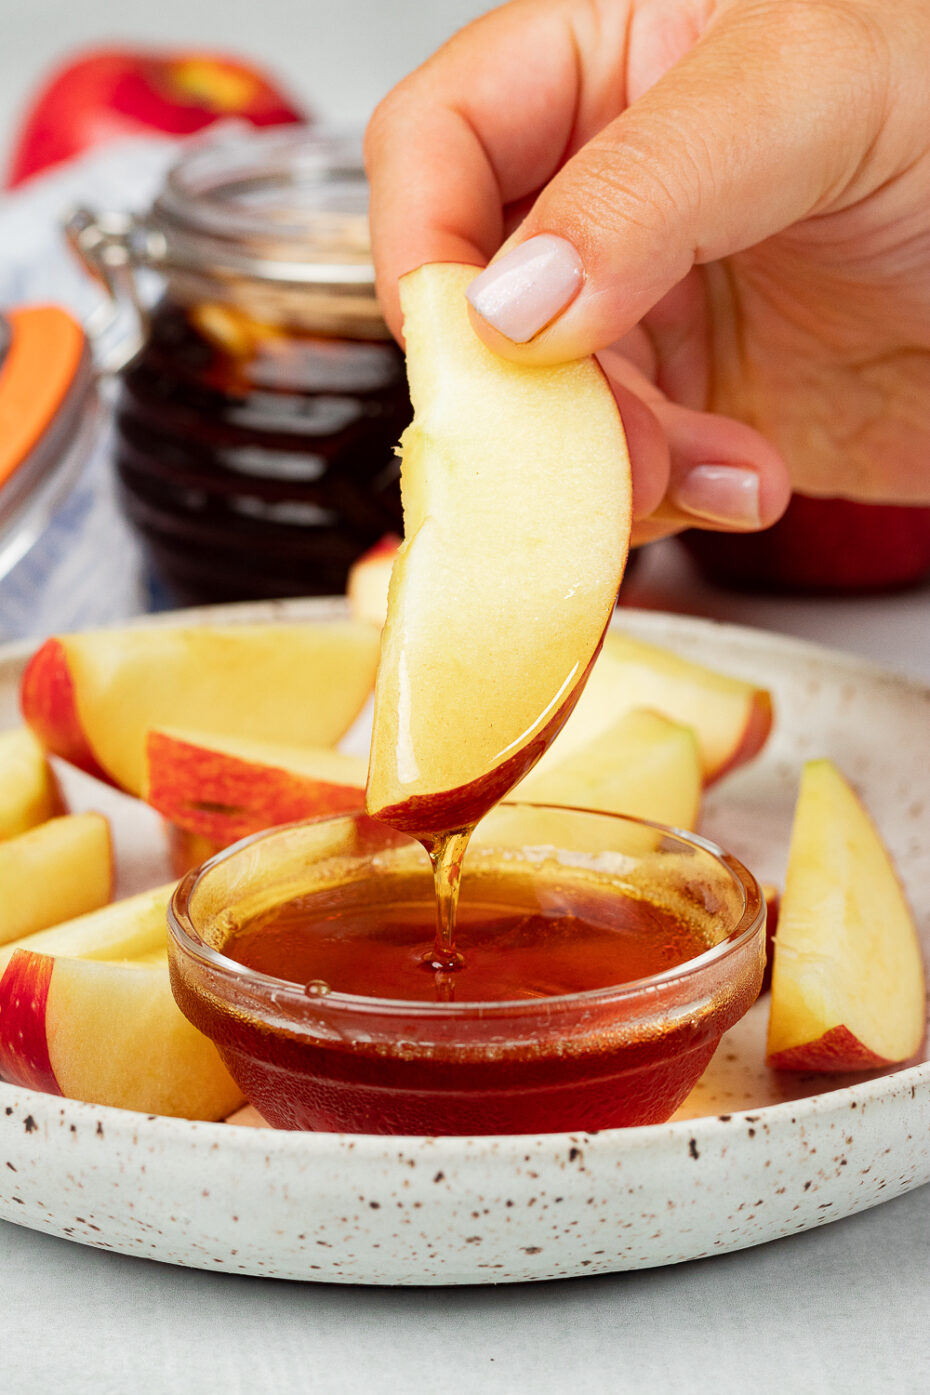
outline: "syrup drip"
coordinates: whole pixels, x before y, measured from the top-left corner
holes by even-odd
[[[455,939],[456,916],[464,857],[474,826],[425,837],[421,840],[429,856],[432,867],[436,909],[436,926],[434,944],[421,960],[421,968],[434,974],[438,1001],[451,1001],[454,997],[454,975],[465,966],[464,955],[456,948]]]

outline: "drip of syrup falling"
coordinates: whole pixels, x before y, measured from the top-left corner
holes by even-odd
[[[455,922],[464,856],[474,826],[429,836],[422,839],[432,865],[436,907],[436,929],[433,947],[422,957],[421,967],[434,973],[438,999],[442,1001],[452,1001],[455,993],[455,973],[464,966],[464,957],[455,945]]]

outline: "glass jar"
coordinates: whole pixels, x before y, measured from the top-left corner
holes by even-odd
[[[262,132],[220,129],[220,135],[192,145],[171,170],[149,213],[139,218],[77,213],[70,222],[71,242],[118,302],[132,301],[141,325],[140,346],[121,370],[116,406],[116,469],[123,508],[142,539],[151,567],[173,603],[342,593],[351,561],[385,534],[402,530],[395,445],[411,414],[402,355],[390,336],[376,303],[367,224],[367,187],[356,140],[294,128]]]

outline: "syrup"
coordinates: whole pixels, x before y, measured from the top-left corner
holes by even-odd
[[[709,947],[697,927],[664,908],[574,875],[521,879],[484,873],[466,881],[458,911],[458,946],[463,962],[454,972],[428,963],[434,909],[428,877],[396,878],[389,873],[295,899],[234,927],[220,947],[225,954],[257,972],[291,980],[291,996],[271,992],[273,1022],[223,1004],[222,998],[197,988],[177,964],[172,965],[173,991],[184,1014],[212,1039],[251,1102],[275,1127],[371,1133],[434,1134],[532,1133],[614,1127],[664,1121],[685,1097],[706,1066],[724,1029],[746,1010],[758,990],[758,973],[747,969],[723,996],[708,994],[695,1006],[674,973],[646,989],[629,988],[630,1007],[619,1008],[612,988],[678,965]]]
[[[410,886],[389,878],[371,879],[368,896],[348,898],[334,907],[311,895],[277,907],[236,930],[223,947],[223,953],[255,971],[337,993],[402,1001],[509,1002],[610,988],[672,969],[709,947],[699,928],[657,905],[579,883],[575,888],[560,887],[531,901],[530,893],[516,898],[503,879],[496,885],[483,876],[477,896],[467,894],[456,911],[454,964],[433,945],[434,909],[426,895],[412,896]]]

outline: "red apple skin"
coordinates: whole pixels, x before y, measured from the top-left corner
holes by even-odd
[[[393,558],[398,551],[401,541],[400,537],[392,532],[383,535],[380,539],[359,557],[354,565],[358,566],[370,561],[387,557]]]
[[[19,131],[6,183],[10,189],[44,169],[62,163],[86,149],[114,139],[156,131],[175,136],[192,135],[220,118],[233,116],[260,127],[308,121],[308,115],[280,90],[273,80],[252,65],[216,53],[125,49],[89,50],[55,71],[37,95]]]
[[[866,1047],[844,1026],[840,1025],[828,1031],[815,1041],[800,1044],[777,1053],[768,1058],[768,1063],[772,1068],[785,1070],[834,1073],[844,1073],[885,1068],[895,1063],[881,1057]]]
[[[930,574],[930,508],[864,503],[838,498],[816,498],[795,493],[785,514],[774,526],[760,533],[744,534],[691,530],[680,539],[708,581],[726,587],[774,592],[827,593],[860,593],[902,588],[917,583]]]
[[[97,761],[83,731],[77,711],[74,688],[64,647],[58,639],[50,639],[39,648],[27,664],[21,683],[20,702],[23,718],[48,752],[58,756],[80,769],[108,784],[113,784]]]
[[[320,781],[282,769],[265,769],[257,785],[254,765],[219,751],[214,752],[161,732],[148,732],[146,742],[149,781],[145,796],[148,803],[171,822],[219,848],[269,827],[320,815],[356,812],[364,804],[364,788]]]
[[[754,696],[748,721],[739,741],[725,761],[715,768],[705,773],[705,785],[711,785],[731,771],[753,759],[764,748],[772,729],[774,717],[771,695],[767,691],[759,690]]]
[[[20,949],[14,952],[0,980],[0,1077],[15,1085],[57,1095],[62,1094],[51,1065],[46,1034],[46,1008],[54,961],[53,956]]]

